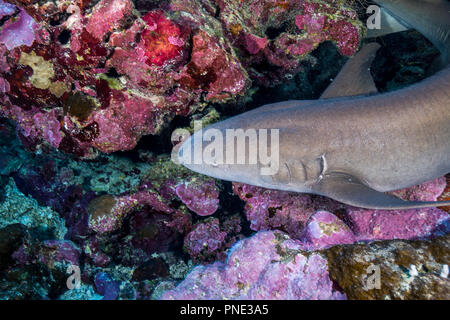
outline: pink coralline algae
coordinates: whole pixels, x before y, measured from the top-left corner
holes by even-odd
[[[403,239],[413,239],[430,236],[437,232],[449,222],[449,214],[446,212],[437,208],[414,209],[408,210],[369,210],[350,207],[347,211],[347,215],[358,240],[380,240]],[[392,193],[405,200],[436,201],[443,192],[446,186],[446,177],[442,177],[411,188],[399,190]]]
[[[236,236],[241,230],[241,221],[238,216],[233,216],[228,219],[221,225],[218,218],[209,218],[193,226],[191,232],[187,234],[184,240],[184,247],[195,263],[201,263],[224,260],[226,256],[226,250],[230,248],[237,240]]]
[[[91,34],[95,38],[100,40],[112,30],[118,29],[125,23],[125,19],[130,16],[131,12],[133,9],[132,3],[128,1],[112,0],[102,1],[97,5],[93,8],[92,13],[86,25],[86,31]]]
[[[226,237],[227,233],[220,230],[219,220],[216,218],[212,218],[193,227],[193,230],[185,237],[184,241],[184,245],[190,256],[195,258],[200,257],[200,255],[206,256],[211,255],[222,247]]]
[[[290,48],[300,54],[310,51],[310,46],[315,46],[319,43],[325,40],[333,40],[344,55],[353,55],[359,46],[359,34],[358,27],[354,25],[351,21],[356,19],[356,13],[350,10],[338,10],[329,3],[310,3],[304,2],[302,5],[303,13],[296,16],[296,26],[301,30],[306,31],[306,37],[300,41],[300,45],[295,45]],[[336,18],[335,14],[341,15],[340,19]],[[341,18],[345,16],[348,20]]]
[[[329,277],[326,259],[317,253],[307,253],[302,250],[302,245],[279,231],[259,232],[252,237],[242,240],[235,245],[229,255],[226,263],[217,262],[207,266],[197,266],[175,289],[167,291],[163,294],[162,299],[282,299],[286,300],[313,299],[346,299],[345,295],[335,289]]]
[[[31,16],[27,14],[24,10],[13,5],[0,0],[0,19],[6,19],[6,22],[2,25],[0,33],[0,43],[4,44],[8,50],[11,50],[22,45],[31,46],[36,37],[36,30],[38,29],[38,25]]]
[[[153,168],[144,179],[145,183],[141,184],[140,188],[143,190],[151,189],[158,193],[166,203],[170,203],[174,201],[180,201],[190,210],[200,216],[209,216],[215,213],[219,207],[219,189],[214,179],[206,176],[201,176],[173,163],[170,159],[164,157],[158,162],[153,164]]]
[[[300,238],[304,228],[308,220],[317,210],[326,209],[330,206],[338,208],[340,205],[328,199],[322,198],[318,201],[310,195],[304,194],[292,193],[274,190],[270,190],[248,185],[237,183],[233,183],[233,190],[242,200],[246,202],[245,210],[247,218],[250,222],[251,229],[256,231],[278,229],[284,231],[294,238]]]
[[[449,221],[449,216],[447,212],[435,208],[408,210],[393,210],[389,211],[360,209],[346,206],[322,197],[269,190],[235,183],[234,190],[247,204],[245,209],[254,230],[264,230],[279,229],[290,233],[291,237],[280,231],[260,231],[250,238],[240,241],[230,250],[226,263],[216,262],[206,266],[198,266],[175,288],[164,293],[162,299],[345,299],[346,295],[336,290],[329,276],[329,261],[324,250],[330,248],[353,247],[347,245],[362,241],[405,239],[420,239],[441,235],[440,228],[445,228]],[[436,200],[444,190],[447,182],[444,177],[414,187],[393,192],[406,199]],[[223,239],[216,224],[217,241]]]
[[[300,62],[323,41],[329,40],[333,41],[344,55],[351,55],[357,50],[361,36],[362,26],[358,20],[355,12],[343,3],[325,0],[319,1],[291,1],[269,0],[231,1],[217,0],[221,10],[219,17],[227,31],[227,35],[232,41],[242,56],[242,60],[253,77],[260,83],[265,85],[282,78],[285,73],[293,74],[300,66]],[[278,70],[262,70],[257,66],[266,60]]]
[[[221,32],[219,23],[212,26],[203,23],[202,16],[208,14],[200,10],[188,21],[174,10],[170,11],[159,9],[152,10],[141,17],[130,0],[102,0],[95,5],[82,8],[75,3],[58,7],[23,6],[38,21],[39,37],[24,46],[2,53],[2,60],[7,54],[6,64],[2,71],[2,92],[0,114],[19,122],[18,131],[24,144],[35,150],[42,145],[49,145],[82,158],[95,158],[99,151],[109,153],[120,150],[132,150],[143,135],[156,134],[176,115],[188,115],[203,105],[203,92],[207,101],[224,102],[245,96],[250,83],[246,72],[232,52],[229,44],[220,42]],[[48,133],[31,119],[36,114],[46,114],[51,109],[58,125],[50,127],[52,132]],[[193,41],[192,47],[189,38],[200,39],[205,42]],[[201,59],[211,56],[214,60]],[[52,17],[48,22],[44,17]],[[37,134],[27,135],[30,131]],[[59,19],[57,24],[52,19]]]
[[[171,21],[166,18],[164,12],[160,11],[156,11],[147,13],[142,19],[147,23],[148,27],[142,34],[145,45],[145,50],[147,58],[147,63],[151,65],[154,64],[158,66],[165,65],[166,61],[174,59],[180,55],[185,44],[181,30]]]
[[[287,232],[292,238],[305,240],[309,240],[309,245],[320,248],[335,244],[350,243],[357,241],[390,240],[395,239],[414,239],[433,236],[444,230],[449,222],[449,214],[441,209],[433,208],[402,210],[371,210],[347,206],[327,198],[322,197],[271,190],[235,183],[234,190],[246,203],[245,209],[247,217],[251,223],[251,228],[256,231],[278,229]],[[446,178],[442,177],[411,188],[392,192],[406,200],[436,201],[443,192],[446,186]]]
[[[446,228],[445,225],[449,223],[449,214],[442,210],[436,208],[386,211],[382,210],[364,210],[356,208],[348,209],[348,215],[355,231],[356,238],[359,240],[381,240],[404,239],[413,239],[427,237],[431,236],[435,233],[439,233],[441,228]]]
[[[194,179],[190,181],[184,181],[178,184],[175,188],[176,194],[185,205],[191,210],[201,216],[208,216],[214,214],[218,208],[219,204],[219,191],[216,185],[214,180],[202,181],[202,179]]]
[[[325,211],[318,211],[309,220],[302,237],[302,241],[309,250],[318,250],[339,244],[350,244],[355,242],[355,237],[353,233],[347,225],[333,214]]]
[[[40,243],[32,244],[23,244],[12,256],[17,263],[24,264],[34,263],[38,262],[46,265],[53,269],[56,264],[64,263],[74,265],[80,265],[80,260],[81,250],[74,244],[70,241],[64,240],[47,240]]]
[[[17,132],[25,146],[32,151],[54,148],[81,158],[90,159],[97,157],[100,152],[107,153],[134,148],[142,136],[160,133],[176,115],[189,116],[209,103],[239,103],[247,98],[253,81],[262,84],[273,85],[287,74],[293,75],[299,71],[300,62],[322,41],[334,40],[343,54],[351,55],[359,43],[362,27],[353,10],[342,5],[336,6],[333,1],[305,1],[291,2],[275,0],[252,1],[172,0],[139,12],[131,0],[104,0],[94,3],[79,0],[72,3],[45,4],[38,2],[8,0],[0,3],[0,13],[6,21],[1,30],[0,61],[0,115],[18,122]],[[302,21],[314,21],[313,28],[299,30]],[[257,67],[268,64],[272,67],[262,69]],[[43,124],[46,119],[50,119],[50,125]]]
[[[160,199],[158,195],[150,191],[143,191],[128,195],[115,197],[110,195],[106,195],[95,198],[90,202],[88,207],[89,217],[89,227],[94,231],[100,233],[107,233],[118,229],[121,227],[123,219],[130,213],[142,206],[147,205],[159,212],[168,213],[173,213],[174,210],[169,207]]]
[[[97,124],[91,135],[95,135],[95,139],[92,141],[92,145],[104,152],[108,153],[116,151],[118,147],[128,150],[133,149],[137,142],[137,137],[147,132],[154,129],[155,120],[153,112],[155,107],[152,103],[146,99],[122,93],[117,91],[112,91],[109,102],[110,106],[101,112],[95,113],[92,117],[93,124]]]

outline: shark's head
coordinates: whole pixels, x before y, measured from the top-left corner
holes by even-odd
[[[250,128],[237,119],[229,119],[211,126],[198,130],[183,143],[178,150],[178,159],[179,163],[191,170],[196,172],[223,180],[234,181],[252,184],[259,184],[260,179],[267,180],[263,178],[277,173],[279,165],[279,135],[277,130],[269,129]]]

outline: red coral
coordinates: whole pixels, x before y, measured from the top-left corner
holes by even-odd
[[[157,10],[159,11],[148,12],[142,19],[147,23],[148,28],[143,31],[142,36],[145,45],[147,61],[148,65],[152,65],[162,66],[167,63],[180,56],[183,47],[185,43],[180,28],[170,20],[166,19],[164,12]]]

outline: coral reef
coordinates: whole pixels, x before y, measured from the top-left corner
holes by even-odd
[[[449,250],[448,235],[429,240],[401,241],[402,240],[375,242],[368,244],[341,245],[352,241],[351,233],[331,228],[336,222],[329,213],[319,212],[312,223],[316,225],[319,220],[326,221],[328,227],[321,230],[326,237],[317,237],[311,242],[311,231],[305,241],[293,240],[280,231],[260,231],[252,237],[240,241],[234,246],[227,259],[226,263],[216,262],[207,266],[198,266],[177,286],[164,292],[162,299],[295,299],[448,299],[448,268]],[[310,251],[324,248],[331,244],[337,244],[325,250]],[[374,271],[379,278],[373,278]],[[326,234],[330,229],[333,234]]]
[[[302,236],[302,240],[306,245],[304,246],[310,250],[317,250],[340,244],[351,244],[355,242],[355,236],[348,226],[341,220],[331,213],[324,211],[318,211],[310,218]]]
[[[0,34],[0,42],[5,46],[7,50],[11,50],[22,45],[31,46],[36,38],[36,32],[39,26],[29,14],[25,10],[14,5],[0,0],[0,18],[5,19]]]
[[[185,280],[174,289],[166,291],[161,299],[282,299],[345,299],[345,294],[335,290],[328,275],[327,262],[321,255],[314,253],[309,254],[302,251],[300,245],[281,232],[265,231],[237,243],[230,254],[226,263],[217,262],[208,266],[198,266],[187,276]]]
[[[356,241],[366,240],[412,239],[436,235],[447,231],[449,218],[448,212],[435,208],[400,210],[370,210],[346,206],[330,199],[313,195],[299,194],[273,190],[269,190],[257,187],[235,183],[234,192],[246,203],[245,210],[248,219],[251,223],[250,227],[255,231],[277,229],[284,231],[297,240],[304,237],[304,232],[309,233],[308,237],[319,231],[316,226],[306,225],[311,223],[315,225],[336,219],[328,215],[321,217],[312,217],[317,211],[324,210],[332,213],[341,219],[333,228],[342,229],[342,236],[347,239],[352,238]],[[408,189],[395,191],[394,194],[406,200],[436,201],[441,195],[446,187],[446,178],[442,177]],[[347,227],[351,230],[350,238],[344,235],[348,233]],[[344,228],[339,226],[344,222],[348,226]]]
[[[251,229],[255,231],[268,230],[275,228],[287,232],[292,238],[299,238],[301,235],[308,219],[317,211],[321,209],[338,208],[343,206],[326,198],[321,198],[305,194],[290,193],[274,190],[270,190],[253,186],[237,183],[233,183],[233,190],[242,200],[246,202],[245,210],[247,218],[251,223]]]
[[[346,293],[348,298],[353,299],[437,299],[448,300],[450,296],[448,289],[449,281],[448,277],[449,247],[449,239],[447,235],[431,240],[399,241],[401,240],[376,242],[369,244],[359,244],[351,246],[339,246],[328,249],[325,253],[329,262],[329,272],[331,279],[335,280]],[[375,272],[379,273],[379,283],[373,282],[368,279]]]
[[[44,228],[47,232],[51,232],[58,239],[62,239],[67,231],[64,220],[54,211],[50,207],[41,207],[35,199],[27,197],[17,189],[13,179],[11,177],[9,183],[5,189],[7,200],[0,204],[0,227],[4,227],[16,223],[33,228],[41,229]]]
[[[221,227],[219,220],[216,218],[210,218],[199,223],[193,226],[191,232],[187,234],[184,240],[184,247],[194,262],[201,262],[202,263],[220,260],[224,260],[226,256],[226,250],[236,242],[238,235],[241,230],[241,222],[238,216],[233,216],[225,221]]]
[[[87,159],[97,157],[99,152],[110,153],[120,150],[132,150],[143,135],[160,133],[170,119],[178,115],[189,115],[213,102],[221,104],[242,101],[251,94],[250,88],[253,80],[267,85],[281,80],[283,74],[299,72],[300,62],[308,59],[308,54],[322,42],[332,39],[343,54],[350,55],[357,49],[362,31],[362,26],[353,10],[342,2],[318,1],[292,3],[270,0],[245,2],[237,1],[194,1],[174,0],[159,8],[154,8],[141,15],[130,0],[104,0],[92,5],[78,2],[50,5],[21,2],[22,7],[1,1],[2,17],[7,21],[0,34],[4,41],[0,54],[2,61],[0,72],[1,101],[0,114],[17,122],[19,136],[31,151],[53,148]],[[257,65],[271,64],[273,71],[263,72]],[[304,23],[315,19],[314,28],[305,28]]]

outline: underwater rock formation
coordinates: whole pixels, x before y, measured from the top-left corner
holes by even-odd
[[[238,242],[233,248],[226,263],[217,262],[207,266],[198,266],[187,276],[185,280],[174,289],[167,291],[163,294],[162,299],[296,299],[345,299],[345,294],[335,290],[332,282],[329,278],[327,268],[327,261],[320,254],[303,252],[298,242],[292,240],[286,235],[278,231],[262,231],[251,237]]]
[[[89,214],[89,227],[94,231],[100,233],[110,232],[119,229],[121,226],[122,222],[126,215],[140,207],[147,205],[154,209],[156,211],[166,213],[173,213],[173,210],[170,208],[159,199],[158,200],[158,195],[149,191],[142,191],[128,196],[116,197],[109,195],[104,195],[94,199],[90,202],[87,209]]]
[[[341,220],[330,212],[324,211],[318,211],[310,218],[306,226],[301,239],[305,246],[309,250],[318,250],[340,244],[351,244],[355,242],[355,236],[348,226]]]
[[[343,54],[352,55],[359,44],[362,27],[354,11],[342,2],[318,1],[293,3],[271,0],[243,2],[235,0],[224,1],[174,0],[141,14],[130,0],[104,0],[97,2],[50,3],[15,1],[0,3],[2,18],[6,20],[0,34],[4,44],[0,46],[0,115],[14,120],[18,125],[18,133],[23,143],[32,151],[54,148],[81,158],[93,158],[102,153],[133,149],[142,136],[159,133],[175,115],[191,115],[209,103],[238,102],[249,96],[252,81],[267,85],[282,80],[282,75],[298,73],[300,62],[308,59],[308,54],[323,41],[332,40]],[[317,20],[313,29],[304,26],[304,21]],[[259,66],[268,64],[272,67],[265,73]]]
[[[328,261],[330,277],[345,291],[349,299],[439,299],[446,300],[450,299],[448,273],[450,254],[448,234],[431,240],[400,241],[402,240],[376,242],[369,244],[358,244],[350,246],[337,246],[324,251]],[[373,276],[379,276],[378,281]]]
[[[34,20],[26,11],[12,4],[0,0],[0,19],[5,19],[0,34],[0,42],[5,46],[7,50],[11,50],[22,45],[31,46],[36,38],[36,31],[39,25]]]
[[[252,237],[238,242],[232,249],[225,263],[218,262],[205,266],[197,266],[180,284],[162,294],[162,299],[333,299],[448,299],[448,278],[449,244],[448,235],[429,240],[418,240],[410,241],[400,240],[375,242],[368,244],[339,245],[351,242],[351,234],[341,229],[338,233],[329,227],[335,223],[329,215],[322,212],[313,223],[321,219],[328,224],[328,228],[322,229],[327,237],[311,237],[311,231],[303,241],[290,239],[286,234],[278,231],[261,231]],[[330,229],[335,238],[332,244],[339,244],[324,250],[316,250],[330,245]]]
[[[219,204],[219,192],[214,180],[193,179],[190,181],[184,181],[176,185],[175,190],[177,195],[180,199],[188,208],[196,213],[201,216],[208,216],[213,214],[217,211]]]
[[[192,227],[192,231],[185,236],[184,241],[184,248],[190,256],[194,263],[202,263],[225,260],[226,256],[226,251],[237,241],[238,235],[241,231],[241,220],[237,215],[231,217],[221,224],[217,218],[210,218],[198,223]]]
[[[353,234],[354,241],[367,240],[414,239],[445,233],[448,228],[450,216],[446,211],[435,208],[400,210],[371,210],[347,206],[327,198],[318,196],[271,190],[238,183],[234,183],[234,191],[246,204],[245,209],[247,218],[251,223],[250,227],[255,231],[277,229],[284,231],[293,238],[298,239],[302,238],[306,225],[315,219],[310,217],[317,211],[323,210],[333,213],[347,224]],[[445,176],[417,186],[392,193],[406,200],[412,200],[435,201],[440,197],[447,185]]]
[[[103,295],[103,300],[114,300],[116,299],[118,295],[120,290],[119,287],[119,283],[110,278],[108,274],[101,272],[95,276],[95,278],[94,282],[98,293],[102,295]]]
[[[304,228],[309,218],[318,210],[328,210],[332,212],[344,206],[336,202],[327,198],[318,197],[305,194],[292,193],[275,190],[271,190],[234,182],[233,187],[234,192],[246,203],[245,210],[246,215],[251,224],[251,229],[255,231],[277,229],[281,230],[289,234],[293,238],[300,238]]]

